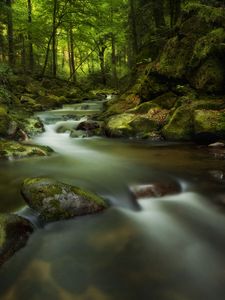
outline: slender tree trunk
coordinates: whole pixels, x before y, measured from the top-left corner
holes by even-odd
[[[29,25],[28,33],[29,49],[29,67],[31,72],[33,72],[34,66],[34,58],[33,49],[32,36],[31,29],[30,29],[32,25],[32,0],[28,0],[27,4],[28,8],[28,27]]]
[[[13,67],[15,63],[14,45],[13,27],[12,7],[12,3],[11,0],[6,0],[6,5],[8,6],[7,19],[7,23],[8,47],[8,61],[10,66]]]
[[[71,63],[71,59],[70,46],[70,35],[68,30],[67,35],[67,42],[68,56],[68,62],[70,70],[70,75],[72,79],[73,76]]]
[[[70,42],[70,56],[71,66],[72,78],[72,79],[75,83],[76,81],[75,61],[74,44],[74,40],[72,24],[70,24],[69,32],[70,40],[69,38]]]
[[[26,55],[25,40],[23,34],[21,34],[20,37],[22,47],[21,48],[21,66],[23,70],[24,73],[26,73]]]
[[[105,64],[105,54],[106,46],[102,45],[100,45],[99,48],[99,53],[100,67],[101,71],[102,83],[104,85],[106,85],[106,79]]]
[[[181,12],[181,0],[170,0],[169,2],[170,18],[170,24],[171,28],[176,24],[180,16]]]
[[[130,30],[131,34],[132,48],[132,52],[130,52],[131,56],[129,60],[131,64],[131,68],[136,62],[136,58],[138,53],[138,44],[137,29],[136,18],[135,1],[133,0],[129,0],[130,9],[129,18]]]
[[[116,49],[115,36],[113,33],[111,37],[111,41],[112,53],[111,52],[112,67],[113,83],[114,87],[116,87],[117,89],[118,83],[117,68],[116,63],[117,65],[116,53]]]
[[[165,23],[164,8],[164,0],[153,0],[153,11],[155,22],[156,28],[165,27]]]
[[[57,51],[56,38],[57,30],[56,23],[57,7],[58,1],[56,0],[54,0],[53,7],[53,14],[52,31],[52,63],[52,67],[53,77],[56,77],[57,73]]]

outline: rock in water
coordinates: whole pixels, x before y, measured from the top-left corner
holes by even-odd
[[[89,214],[96,213],[105,209],[107,205],[106,201],[97,195],[85,190],[56,181],[50,178],[29,178],[24,180],[21,191],[24,198],[30,207],[39,212],[41,217],[46,221],[55,221],[63,219],[68,219],[77,216]]]
[[[217,148],[224,148],[225,146],[225,144],[221,142],[214,142],[216,143],[209,144],[208,147]]]
[[[10,214],[9,215],[5,214],[0,214],[0,265],[1,265],[8,259],[18,250],[24,246],[25,246],[26,242],[29,237],[29,235],[33,232],[33,228],[30,222],[27,220],[23,218],[16,215]]]
[[[154,182],[152,183],[139,185],[135,185],[130,187],[130,190],[135,199],[143,198],[156,197],[160,197],[168,195],[177,194],[180,192],[181,192],[181,188],[179,184],[174,182]]]
[[[0,143],[0,160],[8,160],[21,159],[29,157],[40,156],[48,156],[53,153],[52,149],[46,146],[33,145],[29,144],[23,144],[13,141],[1,140]]]

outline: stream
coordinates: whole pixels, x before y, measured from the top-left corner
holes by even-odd
[[[15,254],[0,270],[0,299],[9,300],[133,300],[225,300],[225,211],[215,204],[215,200],[225,196],[225,160],[210,154],[208,149],[186,144],[110,139],[100,137],[80,138],[70,138],[70,130],[76,128],[79,123],[90,118],[102,109],[103,101],[88,101],[82,104],[66,105],[61,109],[38,114],[45,124],[45,132],[34,138],[34,143],[51,146],[56,153],[50,157],[26,159],[18,161],[0,162],[0,212],[18,212],[35,223],[36,229],[25,247]],[[96,215],[78,217],[70,220],[51,223],[44,226],[38,223],[34,211],[24,207],[24,202],[19,192],[22,179],[32,176],[49,176],[63,182],[88,189],[101,195],[109,200],[111,207],[104,212]],[[137,209],[137,204],[130,195],[129,188],[132,184],[144,184],[159,180],[176,180],[182,187],[182,194],[152,199],[144,199],[139,201],[141,209]],[[57,129],[63,126],[68,130],[63,133],[57,133]]]

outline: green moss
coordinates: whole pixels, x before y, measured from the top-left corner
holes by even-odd
[[[207,58],[211,55],[217,55],[223,51],[224,51],[224,44],[223,44],[225,40],[225,32],[224,28],[216,28],[208,33],[208,34],[198,39],[194,47],[193,54],[191,59],[190,64],[194,67],[198,66],[200,62]]]
[[[209,133],[223,137],[225,136],[225,110],[218,111],[212,110],[196,110],[194,114],[194,124],[195,132],[196,134]]]
[[[195,88],[199,90],[213,94],[222,93],[225,89],[225,71],[223,66],[218,58],[211,58],[207,60],[206,60],[197,71],[194,76],[191,80]]]
[[[74,193],[83,197],[88,201],[90,201],[96,203],[96,204],[105,208],[108,206],[105,200],[98,196],[98,195],[88,191],[81,189],[77,187],[74,187],[70,189],[74,192]]]
[[[149,102],[145,102],[132,109],[131,109],[127,112],[132,113],[141,114],[145,114],[152,108],[159,108],[159,107],[156,103],[152,101],[147,101]]]
[[[180,40],[178,36],[176,36],[168,40],[160,56],[159,60],[156,64],[156,70],[161,74],[168,77],[177,78],[183,78],[187,71],[187,67],[189,63],[192,56],[193,46],[195,43],[197,38],[193,35],[189,35]]]
[[[4,106],[0,106],[0,136],[4,136],[3,137],[7,136],[10,123],[11,120],[9,116],[5,107]]]
[[[168,92],[154,99],[154,103],[160,107],[164,109],[171,109],[175,104],[178,98],[177,95],[172,92]]]
[[[162,131],[164,137],[169,140],[189,140],[192,138],[194,130],[193,129],[193,108],[190,107],[190,105],[183,105],[178,108],[177,108],[166,126],[165,125]]]
[[[133,136],[134,134],[134,132],[131,126],[130,127],[130,122],[136,117],[134,114],[127,113],[121,114],[110,117],[106,125],[106,130],[108,135],[112,137],[120,137]]]
[[[50,155],[53,151],[49,147],[32,145],[27,145],[12,141],[1,140],[0,143],[0,159],[4,159],[8,160],[15,159],[19,159],[32,156],[46,156]]]
[[[72,186],[62,183],[56,181],[50,178],[29,178],[24,180],[21,191],[24,198],[30,207],[39,212],[42,218],[46,221],[53,221],[63,219],[72,218],[72,217],[96,212],[100,211],[106,208],[107,204],[104,199],[93,193],[77,187]]]
[[[219,25],[225,24],[225,14],[224,9],[219,8],[205,5],[197,3],[187,3],[184,7],[184,11],[186,11],[186,13],[193,14],[194,14],[203,19],[208,23],[213,23],[221,24]]]

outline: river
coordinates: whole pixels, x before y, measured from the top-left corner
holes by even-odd
[[[32,221],[37,228],[25,247],[15,254],[0,270],[0,299],[9,300],[121,300],[225,300],[225,213],[215,203],[218,198],[225,197],[225,179],[223,175],[225,168],[225,160],[212,155],[208,149],[187,144],[163,143],[152,143],[147,141],[121,140],[96,137],[88,138],[70,138],[69,132],[57,133],[57,127],[67,126],[68,130],[77,126],[81,119],[84,120],[101,109],[102,102],[89,102],[81,105],[67,105],[62,109],[41,113],[40,118],[44,121],[46,131],[34,139],[35,143],[47,145],[53,148],[56,153],[50,157],[26,159],[18,161],[0,162],[0,189],[1,195],[0,212],[18,212]],[[44,226],[38,222],[34,212],[24,207],[24,202],[19,191],[22,180],[30,176],[51,176],[63,182],[86,188],[101,195],[110,201],[111,207],[103,213],[48,224]],[[181,194],[153,199],[141,199],[138,205],[131,196],[128,188],[133,184],[141,184],[159,180],[176,180],[182,187]]]

